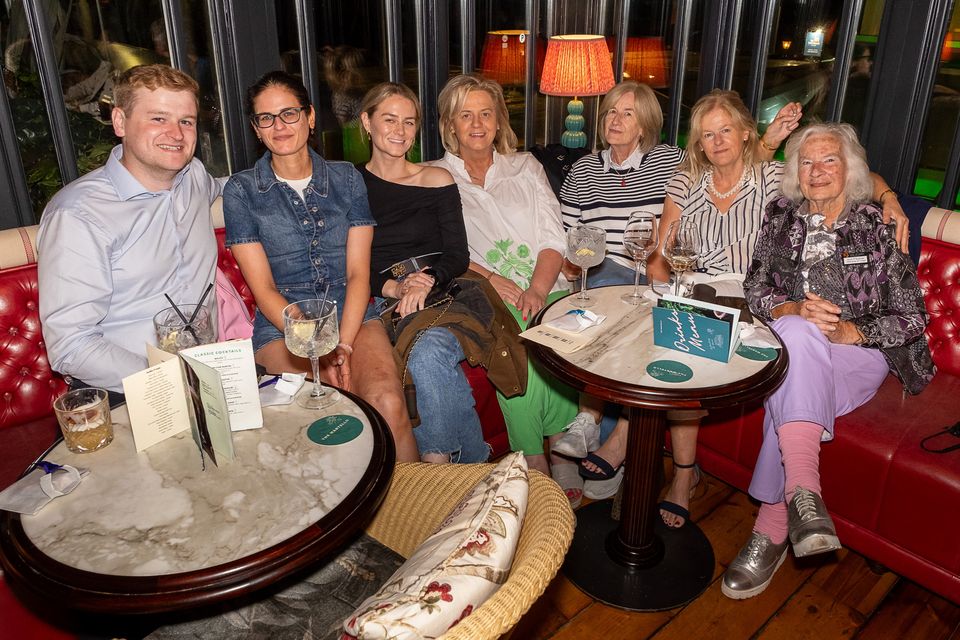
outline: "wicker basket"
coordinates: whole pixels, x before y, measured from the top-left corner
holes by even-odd
[[[530,471],[529,500],[516,553],[509,578],[484,604],[444,635],[444,639],[484,640],[498,638],[512,629],[521,617],[542,594],[557,572],[571,543],[575,520],[567,498],[555,482],[537,471]],[[455,465],[403,463],[397,465],[390,488],[381,508],[366,530],[368,534],[405,557],[409,557],[418,545],[435,531],[441,521],[478,480],[493,468],[493,464]]]

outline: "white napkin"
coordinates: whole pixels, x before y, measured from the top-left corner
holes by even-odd
[[[585,309],[573,309],[558,317],[545,323],[546,326],[572,333],[579,333],[590,327],[599,325],[606,319],[605,315],[595,313]]]
[[[761,325],[756,325],[744,322],[739,322],[740,332],[740,343],[747,346],[762,348],[771,348],[778,349],[782,346],[768,327]]]
[[[260,383],[269,382],[265,386],[261,386],[259,390],[260,402],[262,407],[277,405],[286,405],[291,403],[295,395],[303,385],[307,374],[284,373],[280,376],[271,378],[262,378]]]
[[[90,471],[83,468],[79,469],[69,465],[62,465],[48,464],[55,469],[49,472],[40,468],[36,468],[0,493],[0,509],[6,510],[28,515],[33,515],[55,498],[72,492]]]

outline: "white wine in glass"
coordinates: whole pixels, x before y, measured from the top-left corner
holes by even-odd
[[[629,304],[643,306],[650,304],[644,298],[639,288],[640,270],[641,264],[645,264],[650,255],[655,251],[659,243],[656,214],[646,211],[636,211],[631,214],[624,232],[623,239],[624,250],[635,261],[635,279],[633,292],[621,295],[621,300]]]
[[[600,227],[585,225],[570,228],[567,234],[567,260],[581,268],[581,292],[572,298],[574,306],[583,308],[594,305],[595,300],[586,295],[586,287],[587,271],[589,267],[600,265],[604,260],[606,244],[606,231]]]
[[[293,355],[310,359],[314,382],[311,389],[301,392],[296,400],[299,405],[309,409],[323,409],[337,402],[341,396],[337,390],[326,391],[320,381],[319,370],[319,358],[329,353],[335,349],[339,341],[336,303],[331,300],[309,299],[287,305],[283,310],[285,343],[287,348]]]
[[[682,219],[671,223],[664,240],[662,253],[674,273],[675,283],[674,294],[680,296],[680,283],[683,273],[694,268],[700,256],[701,248],[701,242],[699,230],[692,221]]]

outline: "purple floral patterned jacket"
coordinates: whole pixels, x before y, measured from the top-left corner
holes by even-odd
[[[853,321],[867,339],[861,346],[881,349],[892,371],[910,394],[919,393],[931,380],[935,372],[924,333],[927,317],[914,263],[899,250],[890,226],[882,224],[880,207],[863,202],[852,206],[836,225],[836,253],[811,266],[808,276],[810,290],[841,307],[841,319]],[[768,205],[753,258],[744,283],[747,301],[752,312],[769,322],[773,308],[786,302],[804,300],[804,281],[801,269],[806,231],[806,223],[799,204],[782,197]]]

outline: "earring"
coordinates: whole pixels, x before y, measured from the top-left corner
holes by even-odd
[[[314,135],[315,129],[316,128],[312,127],[309,130],[309,135],[312,136]]]

